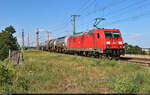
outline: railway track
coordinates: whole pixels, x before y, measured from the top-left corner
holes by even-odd
[[[124,57],[124,56],[123,57],[120,57],[120,59],[118,61],[120,61],[120,62],[130,62],[134,64],[139,64],[144,66],[150,67],[150,59],[149,58],[135,58],[135,57]],[[85,56],[85,57],[94,57],[94,58],[98,58],[93,56]],[[74,55],[74,54],[70,54],[70,55]],[[81,56],[81,55],[77,55],[77,56]],[[62,54],[61,52],[60,54]],[[64,53],[63,54],[64,54]],[[67,54],[68,55],[68,54]],[[75,54],[76,55],[76,54]]]
[[[150,67],[150,59],[144,58],[135,58],[125,57],[121,57],[119,60],[119,61],[130,62],[137,64],[140,64],[145,66]]]

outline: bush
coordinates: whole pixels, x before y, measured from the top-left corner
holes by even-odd
[[[27,77],[22,77],[17,74],[20,72],[16,72],[14,68],[8,66],[5,62],[7,62],[7,60],[2,63],[0,63],[0,93],[5,93],[12,92],[10,93],[17,92],[20,88],[20,91],[27,91],[29,87],[29,79],[25,78]]]
[[[7,68],[5,67],[7,66],[1,65],[0,66],[0,92],[3,91],[8,91],[8,85],[12,85],[13,83],[13,78],[14,76],[13,69]]]
[[[145,80],[146,76],[147,78],[150,77],[150,75],[148,76],[144,74],[139,72],[134,72],[136,73],[131,73],[125,74],[121,73],[117,74],[113,74],[108,77],[108,84],[110,87],[112,89],[119,93],[135,93],[148,92],[146,93],[150,92],[150,88],[145,88],[148,87],[144,84],[146,83],[150,83],[150,82],[149,78],[148,80]]]

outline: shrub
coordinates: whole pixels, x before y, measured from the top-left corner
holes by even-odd
[[[18,73],[20,72],[15,71],[15,69],[7,65],[8,64],[4,63],[8,61],[6,60],[2,63],[0,63],[0,93],[17,92],[19,88],[21,91],[27,91],[29,87],[29,79],[25,78],[27,77],[19,76]]]
[[[124,73],[114,74],[110,75],[107,80],[108,80],[108,84],[110,87],[110,88],[115,90],[116,92],[121,93],[140,93],[141,91],[148,92],[150,91],[150,89],[146,88],[145,90],[145,86],[146,87],[144,83],[145,83],[145,77],[143,73],[137,72],[133,72],[135,73],[131,73],[123,74]],[[148,84],[150,81],[149,79],[147,82]]]
[[[14,76],[13,69],[9,68],[5,68],[7,67],[3,65],[0,65],[0,92],[3,91],[8,91],[8,85],[12,85],[13,83],[13,78]]]

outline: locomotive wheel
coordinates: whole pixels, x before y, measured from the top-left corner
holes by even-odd
[[[85,55],[87,58],[88,56],[88,52],[86,50]]]
[[[98,54],[95,52],[94,52],[91,54],[95,57],[93,58],[97,58]]]
[[[99,53],[97,51],[96,56],[96,58],[99,58]]]
[[[83,56],[83,52],[81,50],[80,52],[80,56]]]
[[[77,52],[77,55],[80,56],[80,52]]]

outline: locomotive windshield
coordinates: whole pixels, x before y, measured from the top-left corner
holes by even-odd
[[[111,32],[113,33],[113,37],[116,38],[120,38],[120,33],[118,32]]]
[[[105,37],[108,38],[112,38],[112,33],[110,32],[105,32]]]
[[[121,37],[119,32],[105,32],[105,37],[108,38],[120,38]]]

